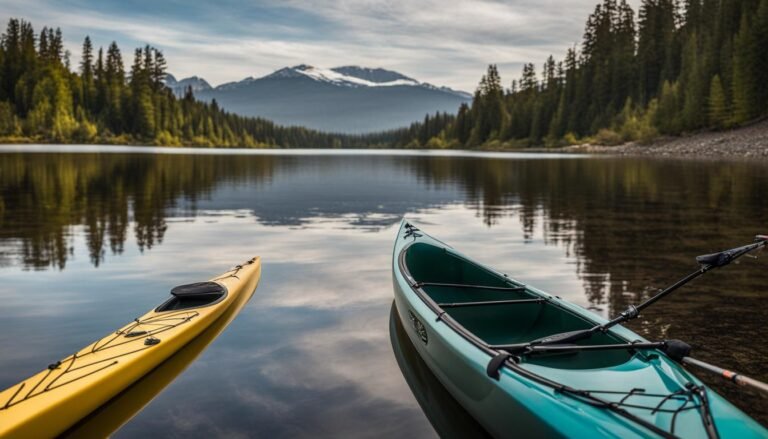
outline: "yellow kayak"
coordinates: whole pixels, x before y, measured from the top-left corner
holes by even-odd
[[[243,296],[250,297],[257,285],[261,274],[260,258],[256,257],[209,281],[175,287],[167,301],[116,331],[87,346],[76,353],[52,364],[48,368],[20,383],[0,392],[0,437],[53,437],[62,433],[148,373],[193,340],[222,317],[234,318],[226,312],[235,306],[238,310],[243,304]]]

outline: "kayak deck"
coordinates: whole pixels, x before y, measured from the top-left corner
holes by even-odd
[[[58,435],[106,402],[178,351],[215,322],[242,296],[250,296],[258,283],[261,271],[260,259],[256,257],[209,281],[185,285],[173,289],[167,301],[138,318],[71,355],[49,365],[46,369],[0,393],[0,437],[49,437]]]

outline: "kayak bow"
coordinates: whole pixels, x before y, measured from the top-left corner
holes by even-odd
[[[261,272],[260,258],[256,257],[209,281],[175,287],[167,301],[132,322],[69,356],[48,366],[45,370],[5,390],[0,393],[0,437],[53,437],[60,434],[123,391],[192,341],[226,314],[230,308],[242,303],[242,298],[251,295],[258,283]]]
[[[768,431],[705,385],[673,359],[681,352],[687,356],[686,345],[679,341],[650,342],[616,322],[607,320],[581,307],[519,282],[473,261],[403,220],[394,248],[392,268],[397,309],[411,339],[428,366],[453,396],[495,437],[687,437],[755,438],[768,436]],[[605,330],[589,331],[600,326]]]

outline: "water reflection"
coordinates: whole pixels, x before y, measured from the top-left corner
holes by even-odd
[[[0,267],[5,282],[0,286],[0,387],[14,383],[50,359],[62,357],[121,322],[139,315],[169,288],[257,253],[264,257],[264,278],[255,299],[225,333],[173,384],[117,434],[137,437],[150,431],[219,435],[227,424],[226,433],[270,436],[403,434],[428,435],[431,429],[406,386],[388,347],[387,314],[391,301],[390,256],[395,224],[405,214],[463,252],[523,280],[609,316],[691,270],[695,255],[738,245],[765,229],[768,174],[761,164],[617,159],[590,159],[364,155],[100,154],[91,150],[79,153],[0,153]],[[767,276],[764,260],[746,260],[706,276],[648,311],[632,328],[651,338],[679,338],[693,343],[701,359],[740,369],[758,379],[768,380],[768,344],[753,342],[764,331]],[[768,403],[763,399],[719,384],[717,389],[764,422],[768,419]],[[220,408],[192,421],[187,417],[208,407]],[[221,385],[221,393],[198,391]],[[230,374],[216,373],[223,366]]]
[[[251,298],[253,292],[249,294],[241,294],[226,310],[219,318],[189,343],[132,385],[114,397],[105,404],[65,432],[60,437],[64,439],[108,437],[116,430],[140,411],[194,361],[205,349],[232,321]]]
[[[408,337],[398,316],[395,303],[393,301],[390,313],[390,337],[393,351],[403,375],[420,406],[434,428],[441,438],[488,438],[492,437],[482,427],[450,394],[428,367]]]

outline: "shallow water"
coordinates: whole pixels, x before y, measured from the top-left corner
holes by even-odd
[[[392,297],[390,270],[392,240],[403,215],[464,253],[517,278],[609,316],[695,269],[693,256],[747,243],[756,233],[767,233],[768,166],[760,164],[465,153],[325,153],[313,152],[222,154],[209,150],[168,150],[70,146],[63,153],[50,146],[0,147],[0,277],[0,387],[5,388],[113,330],[162,302],[173,285],[206,279],[253,255],[263,256],[263,279],[251,302],[209,348],[140,413],[117,432],[116,437],[181,436],[341,437],[434,436],[436,432],[422,411],[395,358],[389,332]],[[768,276],[765,260],[743,259],[739,264],[712,273],[647,310],[631,327],[648,338],[680,338],[692,344],[698,357],[768,381],[766,331]],[[765,424],[768,419],[768,399],[715,382],[716,388]]]

